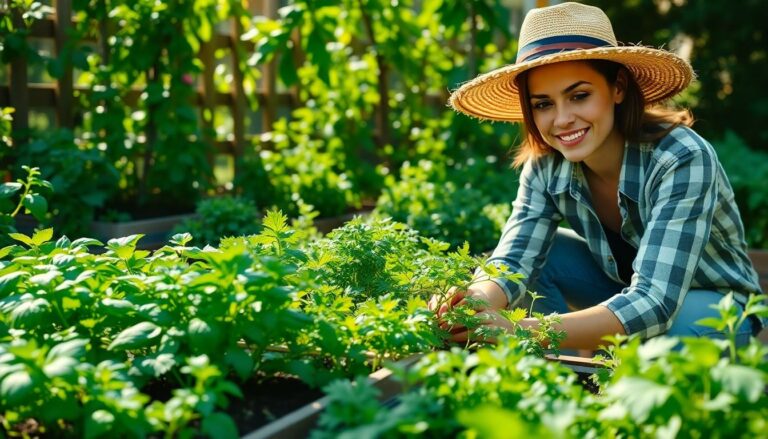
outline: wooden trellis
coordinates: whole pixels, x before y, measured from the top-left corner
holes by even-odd
[[[208,110],[213,113],[217,108],[226,107],[232,118],[232,133],[224,139],[211,139],[218,153],[236,157],[242,154],[251,134],[247,132],[246,119],[254,116],[247,103],[241,71],[236,67],[241,60],[235,47],[242,33],[242,28],[238,20],[231,20],[226,31],[217,31],[211,40],[201,46],[199,57],[204,66],[198,85],[194,105],[201,111]],[[26,144],[32,112],[54,112],[56,118],[49,123],[60,128],[75,128],[77,94],[88,94],[92,90],[74,83],[72,66],[68,66],[63,75],[52,82],[40,83],[30,82],[30,66],[25,58],[19,57],[8,64],[7,84],[0,83],[0,107],[13,107],[15,111],[13,117],[14,144]],[[269,130],[276,119],[280,108],[292,108],[295,104],[295,96],[289,92],[277,92],[275,62],[260,69],[262,76],[257,94],[260,109],[256,115],[262,132]],[[71,2],[67,0],[53,0],[54,14],[34,22],[29,31],[30,38],[53,43],[54,57],[67,45],[68,30],[72,25],[72,12]],[[216,50],[225,49],[230,55],[228,60],[233,79],[228,92],[219,92],[215,86],[214,76],[217,65]],[[246,6],[252,15],[276,16],[280,0],[250,0]],[[17,27],[21,27],[25,24],[17,11],[3,10],[4,3],[0,0],[0,15],[9,14]],[[126,98],[129,104],[137,101],[144,89],[138,88],[128,93]],[[213,133],[213,118],[201,118],[203,127]],[[102,33],[102,39],[107,38],[108,34]]]

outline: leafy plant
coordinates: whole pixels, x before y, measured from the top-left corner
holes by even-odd
[[[714,143],[719,158],[728,176],[729,181],[733,188],[737,203],[745,228],[746,238],[751,247],[760,248],[768,248],[768,190],[762,182],[768,177],[768,154],[750,149],[739,136],[732,132],[727,132],[722,140]]]
[[[206,199],[201,201],[197,204],[195,218],[185,220],[174,228],[175,233],[188,233],[193,237],[192,244],[199,246],[211,245],[217,246],[221,238],[229,236],[235,236],[255,234],[260,230],[259,223],[260,214],[255,204],[251,201],[239,197],[221,196]]]
[[[40,168],[24,166],[22,168],[26,173],[25,178],[21,178],[14,182],[7,182],[0,185],[0,245],[11,243],[7,239],[8,234],[16,232],[14,217],[21,212],[32,214],[37,220],[44,220],[48,209],[48,203],[46,199],[40,192],[47,192],[52,189],[52,185],[41,177]]]
[[[427,354],[410,368],[396,367],[395,371],[405,389],[394,404],[379,405],[370,401],[379,393],[363,380],[333,383],[325,388],[330,398],[328,410],[323,413],[313,437],[353,437],[365,434],[381,437],[421,435],[446,437],[488,435],[493,438],[502,427],[505,434],[581,437],[699,437],[703,436],[744,437],[764,436],[768,399],[764,389],[768,381],[767,348],[755,338],[747,346],[733,350],[733,339],[687,338],[679,339],[661,336],[643,342],[638,338],[618,337],[609,348],[611,372],[601,375],[601,392],[593,396],[578,384],[573,373],[559,364],[529,355],[523,338],[505,337],[495,346],[481,348],[473,352],[455,349]],[[717,307],[722,316],[701,323],[732,334],[735,325],[752,315],[766,315],[763,295],[751,299],[741,318],[734,300],[726,296]],[[366,395],[365,403],[352,395]],[[350,404],[360,407],[359,417]]]
[[[450,169],[439,163],[422,160],[416,166],[405,163],[400,172],[400,179],[396,181],[393,177],[388,177],[386,187],[378,201],[376,211],[408,225],[426,236],[447,242],[456,247],[467,241],[475,251],[487,251],[493,248],[497,242],[505,219],[501,222],[500,217],[508,216],[511,211],[510,204],[490,205],[490,197],[469,184],[462,187],[446,176],[461,173],[461,169]]]
[[[336,151],[323,150],[316,142],[306,141],[296,142],[284,134],[275,134],[281,130],[286,130],[285,120],[275,124],[274,139],[284,139],[275,143],[275,151],[261,151],[259,159],[266,171],[266,186],[254,186],[259,181],[238,180],[238,184],[244,196],[250,198],[260,198],[264,196],[254,195],[262,190],[271,196],[263,202],[285,211],[290,216],[298,216],[300,203],[313,205],[322,216],[335,216],[344,213],[348,207],[359,207],[360,199],[348,174],[344,171],[343,158],[338,156]],[[301,136],[300,132],[290,136]],[[300,125],[299,121],[291,124]],[[260,161],[254,161],[255,166]]]
[[[406,389],[394,407],[363,405],[364,416],[349,416],[352,402],[357,398],[344,398],[351,393],[366,395],[377,392],[369,384],[359,381],[353,384],[334,383],[325,389],[330,399],[328,410],[322,414],[313,437],[351,437],[368,432],[375,436],[425,435],[447,437],[465,434],[470,437],[474,433],[463,426],[461,420],[472,426],[471,414],[492,407],[505,413],[515,412],[528,433],[539,432],[576,435],[583,431],[576,422],[580,402],[588,411],[589,398],[584,390],[575,384],[575,375],[559,364],[531,357],[511,338],[505,338],[495,347],[483,348],[474,352],[458,349],[427,354],[408,370],[396,370]]]
[[[90,229],[91,223],[113,195],[120,177],[115,167],[104,157],[103,152],[91,145],[78,145],[73,132],[65,129],[60,129],[40,136],[22,149],[18,156],[19,162],[31,164],[41,169],[42,177],[50,181],[52,189],[49,199],[51,207],[51,216],[45,219],[45,223],[55,226],[60,232],[73,237],[85,236]]]

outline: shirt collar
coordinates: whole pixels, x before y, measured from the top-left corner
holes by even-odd
[[[627,141],[624,146],[625,150],[623,158],[619,184],[619,192],[637,203],[640,199],[644,170],[648,160],[649,154],[653,149],[653,143],[635,143]],[[581,165],[565,160],[559,153],[555,153],[554,166],[557,170],[548,187],[548,192],[553,195],[560,194],[567,191],[573,194],[580,191],[583,183],[583,173]]]

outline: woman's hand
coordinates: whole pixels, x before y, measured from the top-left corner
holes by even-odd
[[[475,315],[480,321],[480,326],[471,330],[464,327],[451,330],[450,342],[464,343],[470,339],[493,343],[497,342],[495,336],[477,335],[479,328],[491,328],[491,333],[500,331],[511,333],[514,329],[512,322],[508,319],[500,314],[498,310],[488,309],[479,312]]]
[[[442,296],[434,295],[429,302],[429,308],[435,312],[441,327],[452,332],[451,341],[466,341],[469,335],[466,326],[450,325],[442,318],[452,308],[463,306],[471,306],[477,312],[476,317],[481,318],[481,325],[486,325],[500,327],[504,327],[504,322],[509,323],[507,319],[498,314],[497,310],[505,308],[507,304],[507,298],[505,293],[494,281],[484,281],[474,284],[465,291],[454,287],[449,290],[447,299]]]

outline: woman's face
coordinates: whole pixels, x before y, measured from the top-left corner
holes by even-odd
[[[542,137],[550,146],[562,153],[566,160],[577,162],[595,160],[601,158],[599,152],[609,148],[623,146],[623,140],[614,123],[615,104],[621,103],[624,98],[623,87],[609,84],[605,77],[583,60],[550,64],[534,68],[528,74],[528,89],[534,122]]]

